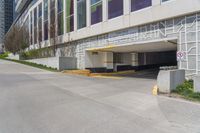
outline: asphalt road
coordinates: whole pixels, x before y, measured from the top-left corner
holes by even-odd
[[[200,133],[200,104],[190,102],[183,100],[151,95],[151,87],[156,83],[155,79],[147,78],[142,78],[132,77],[120,79],[112,79],[92,78],[80,76],[65,75],[60,73],[54,73],[6,61],[0,60],[0,133]]]

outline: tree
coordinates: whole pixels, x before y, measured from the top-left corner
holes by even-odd
[[[50,3],[51,8],[50,15],[50,25],[49,29],[50,37],[50,46],[51,44],[50,48],[51,47],[53,51],[53,55],[56,56],[57,44],[56,46],[57,39],[56,41],[57,37],[56,28],[56,22],[55,24],[56,20],[56,18],[55,9],[56,11],[55,6],[55,0],[51,0]]]
[[[50,35],[50,44],[53,50],[53,55],[56,56],[56,52],[57,46],[56,44],[57,40],[56,27],[55,20],[53,21],[52,22],[50,25],[49,31]]]
[[[27,28],[25,26],[19,27],[21,26],[14,25],[6,35],[4,39],[4,43],[5,47],[6,50],[12,52],[14,54],[18,53],[19,52],[24,51],[29,45],[29,34]]]

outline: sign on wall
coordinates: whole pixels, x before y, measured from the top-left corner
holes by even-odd
[[[177,51],[177,61],[186,61],[186,52],[184,51]]]

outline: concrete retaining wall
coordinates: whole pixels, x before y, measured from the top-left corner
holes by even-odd
[[[15,54],[15,55],[11,53],[10,53],[7,58],[10,59],[19,60],[20,58],[18,54]]]
[[[159,90],[159,92],[165,93],[169,93],[173,90],[176,89],[177,86],[182,84],[183,82],[184,84],[185,78],[185,70],[161,70],[158,75],[157,82]]]
[[[64,70],[73,69],[77,69],[77,59],[73,57],[51,57],[49,58],[44,58],[36,59],[26,60],[26,61],[38,64],[46,65],[46,66],[58,69],[59,70]]]
[[[196,92],[200,92],[200,75],[198,75],[194,77],[194,91]]]

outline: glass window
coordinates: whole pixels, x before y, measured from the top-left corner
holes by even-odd
[[[161,2],[165,2],[170,0],[161,0]]]
[[[44,0],[44,20],[48,20],[48,0]]]
[[[63,10],[63,0],[58,0],[57,2],[57,6],[58,12],[62,12]]]
[[[48,40],[48,0],[44,0],[44,23],[43,21],[44,25],[44,40]]]
[[[63,20],[64,22],[63,15],[63,0],[58,0],[57,5],[58,3],[57,8],[58,12],[57,17],[57,22],[58,26],[57,29],[58,35],[62,35],[64,33],[64,29]]]
[[[102,22],[102,0],[91,0],[91,24],[95,24],[101,22]]]
[[[131,0],[131,11],[136,11],[147,7],[152,6],[152,0]]]
[[[80,29],[84,27],[86,27],[86,0],[77,0],[77,28]]]
[[[68,32],[72,32],[74,29],[74,0],[66,0],[66,31]]]
[[[30,43],[32,46],[33,42],[33,21],[32,17],[33,19],[32,10],[30,13]]]
[[[29,32],[30,34],[29,27],[29,17],[28,15],[27,19],[26,19],[22,29],[23,33],[23,37],[24,35],[23,39],[25,43],[25,44],[29,46],[30,45],[29,38]],[[27,33],[28,33],[28,34],[27,35]]]
[[[51,6],[50,11],[50,38],[54,38],[55,36],[55,26],[56,28],[55,23],[55,0],[50,0],[50,8]]]
[[[38,38],[41,43],[42,39],[42,3],[40,3],[39,6],[38,11],[39,9],[38,14],[38,18],[39,16],[38,21],[38,26],[39,34]]]
[[[42,17],[42,3],[39,4],[39,9],[38,16],[41,17]]]
[[[44,24],[44,40],[48,40],[48,21],[45,21]]]
[[[34,27],[38,26],[37,25],[37,6],[34,10]]]
[[[123,0],[108,0],[108,19],[114,18],[119,16],[123,15]]]
[[[37,42],[37,6],[34,10],[34,44],[38,43]]]

